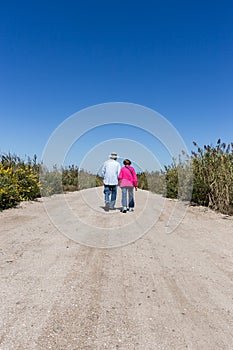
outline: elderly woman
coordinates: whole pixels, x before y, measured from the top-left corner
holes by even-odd
[[[123,160],[124,167],[122,167],[120,173],[118,177],[120,187],[122,191],[122,213],[126,213],[128,211],[126,210],[133,211],[134,209],[134,187],[137,191],[138,182],[137,180],[137,176],[135,170],[131,165],[131,161],[128,159]]]

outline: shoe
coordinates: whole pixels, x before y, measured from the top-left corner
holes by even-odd
[[[115,211],[117,209],[114,207],[110,207],[109,210]]]
[[[110,203],[108,202],[105,203],[105,209],[104,207],[105,211],[109,211],[110,207]]]
[[[121,210],[122,213],[127,213],[127,208],[125,207],[124,206]]]
[[[132,208],[127,209],[130,211],[128,212],[133,212],[135,210]]]

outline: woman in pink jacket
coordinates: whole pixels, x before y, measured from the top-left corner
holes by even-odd
[[[135,170],[131,165],[131,161],[129,159],[125,159],[123,162],[124,166],[121,170],[118,178],[119,180],[119,184],[122,190],[122,213],[126,213],[128,208],[129,211],[133,211],[134,205],[134,187],[137,191],[137,188],[138,184],[137,177]],[[127,196],[128,198],[128,203],[127,200]]]

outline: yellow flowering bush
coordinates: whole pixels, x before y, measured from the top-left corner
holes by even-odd
[[[12,168],[6,168],[6,170],[1,162],[0,165],[0,210],[12,207],[16,205],[19,201],[17,185],[17,181],[14,177],[14,173]]]
[[[38,180],[38,174],[35,173],[32,167],[26,165],[21,163],[18,167],[16,166],[11,166],[4,164],[0,161],[0,210],[1,210],[16,206],[20,201],[32,200],[39,196],[40,192],[40,184]]]

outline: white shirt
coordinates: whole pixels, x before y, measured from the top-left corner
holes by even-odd
[[[111,159],[110,159],[106,161],[105,162],[102,169],[102,175],[104,179],[104,184],[107,185],[118,185],[118,178],[121,168],[120,164],[115,160]]]

